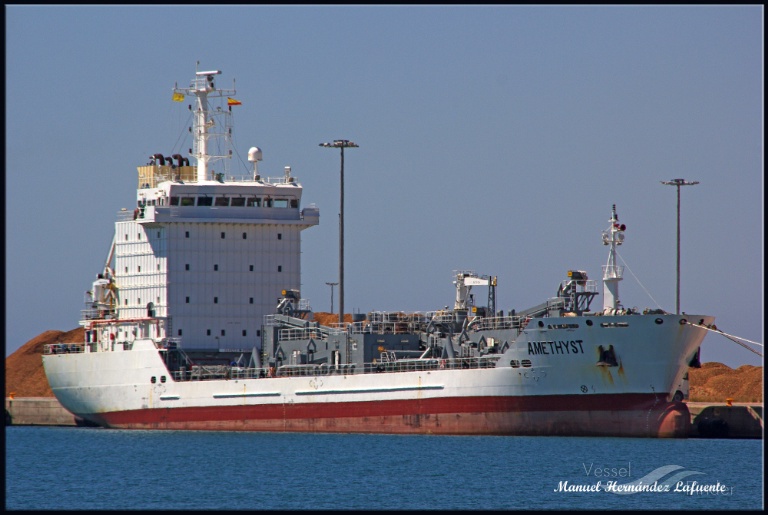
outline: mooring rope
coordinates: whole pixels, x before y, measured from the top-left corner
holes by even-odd
[[[720,330],[716,328],[716,326],[711,327],[704,325],[697,324],[689,322],[690,325],[706,329],[708,331],[714,332],[722,335],[728,339],[754,353],[763,358],[763,354],[752,348],[743,343],[741,340],[763,347],[764,345],[753,341],[727,334]]]

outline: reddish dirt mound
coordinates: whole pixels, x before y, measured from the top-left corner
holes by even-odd
[[[324,312],[315,312],[314,315],[313,321],[317,322],[322,325],[330,326],[334,324],[338,323],[339,318],[339,314],[336,314]],[[344,321],[349,323],[353,322],[351,314],[344,314]]]
[[[53,397],[53,393],[48,384],[42,364],[43,345],[57,343],[82,343],[84,339],[84,329],[81,327],[67,332],[51,330],[45,332],[32,339],[7,358],[5,363],[6,397],[12,393],[16,397]]]
[[[735,370],[721,363],[704,363],[700,369],[691,369],[689,373],[690,391],[690,400],[698,402],[724,402],[728,397],[737,402],[763,402],[763,368],[744,364]],[[42,361],[43,345],[60,342],[69,343],[79,343],[83,341],[83,328],[78,328],[67,332],[51,330],[43,333],[28,342],[7,358],[5,363],[6,387],[5,393],[7,398],[12,392],[15,397],[52,397],[53,395],[45,376]],[[330,325],[338,322],[338,314],[316,312],[313,320],[323,325]],[[352,314],[345,314],[345,321],[352,323]]]
[[[763,402],[763,367],[748,365],[742,365],[735,370],[721,363],[711,362],[702,364],[701,369],[693,369],[689,370],[690,401],[699,402],[724,402],[728,397],[737,402]]]

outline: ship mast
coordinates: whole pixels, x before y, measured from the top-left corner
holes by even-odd
[[[221,70],[197,71],[195,77],[188,88],[174,87],[174,94],[189,95],[196,97],[196,101],[192,131],[194,135],[194,145],[189,154],[197,160],[197,183],[214,178],[209,176],[209,167],[214,161],[231,158],[231,108],[223,109],[219,106],[214,111],[209,104],[209,98],[221,98],[235,94],[234,88],[230,90],[217,89],[214,82],[214,76],[222,73]],[[212,140],[220,138],[225,141],[225,146],[229,149],[227,153],[216,155],[210,153]],[[220,120],[217,124],[216,119]]]
[[[604,288],[604,312],[609,313],[621,308],[621,304],[619,298],[618,286],[623,277],[623,266],[616,266],[616,247],[623,243],[626,226],[618,223],[618,218],[615,203],[612,207],[612,212],[610,222],[610,227],[602,233],[603,244],[609,246],[609,252],[607,264],[602,267],[604,274],[603,278]]]

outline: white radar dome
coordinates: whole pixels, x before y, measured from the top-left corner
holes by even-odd
[[[249,162],[254,162],[261,161],[262,159],[262,152],[260,148],[256,147],[251,147],[249,150],[248,154],[248,158]]]

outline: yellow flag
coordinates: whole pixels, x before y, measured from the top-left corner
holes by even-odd
[[[180,102],[184,101],[185,96],[181,93],[175,92],[173,95],[172,100],[176,102]]]
[[[228,97],[228,104],[229,106],[236,105],[240,105],[243,103],[231,97]]]

